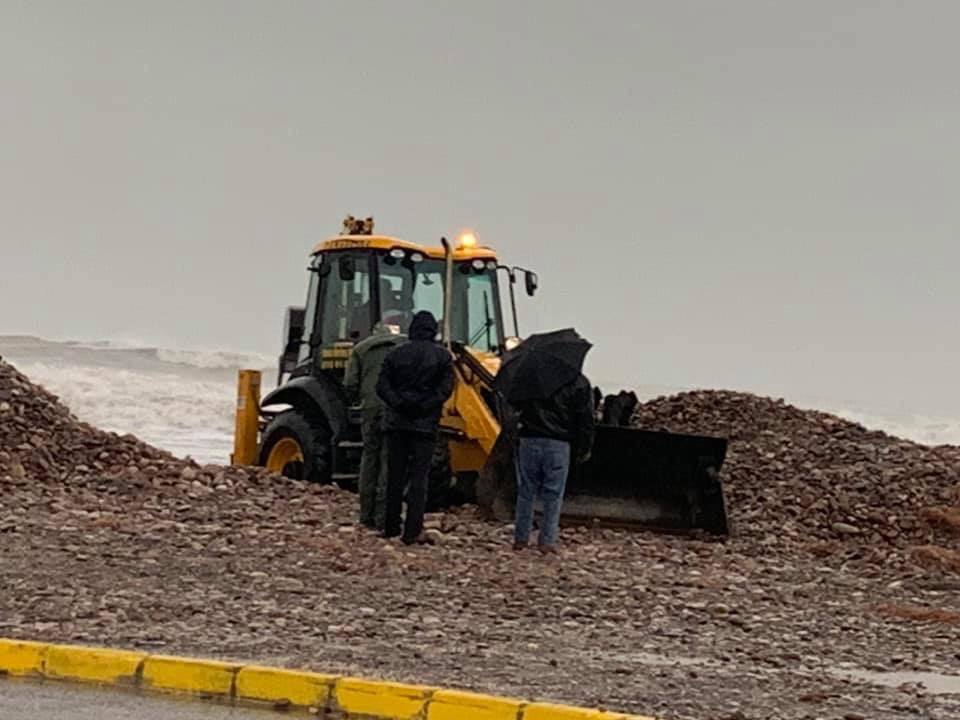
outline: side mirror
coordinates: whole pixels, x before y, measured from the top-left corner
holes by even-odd
[[[525,286],[527,295],[533,297],[539,287],[538,275],[534,272],[530,271],[526,271],[525,276]]]
[[[355,276],[355,266],[354,257],[347,255],[343,255],[338,262],[338,271],[340,279],[345,282],[349,282],[353,280]]]
[[[329,261],[329,257],[327,257],[325,262],[325,256],[318,253],[309,269],[310,271],[315,272],[321,277],[326,277],[332,271],[332,265]]]

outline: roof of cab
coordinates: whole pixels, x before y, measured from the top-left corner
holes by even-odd
[[[310,254],[330,251],[352,249],[377,249],[386,250],[397,248],[413,251],[418,251],[433,259],[445,259],[445,253],[442,247],[428,247],[386,235],[341,235],[318,242]],[[471,248],[454,247],[453,255],[455,260],[488,259],[495,259],[495,252],[490,247],[476,246]]]

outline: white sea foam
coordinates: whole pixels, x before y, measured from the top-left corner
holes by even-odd
[[[882,430],[891,435],[926,445],[960,445],[960,420],[947,418],[913,414],[894,415],[870,413],[839,405],[834,407],[824,407],[825,411],[858,423],[868,428]]]
[[[182,456],[188,455],[201,462],[227,462],[232,446],[237,369],[250,368],[270,371],[275,361],[269,356],[250,353],[145,348],[110,341],[78,342],[54,342],[31,337],[0,336],[0,354],[14,363],[23,372],[58,396],[81,419],[108,430],[133,434],[148,442]]]
[[[11,357],[61,360],[68,360],[91,365],[110,365],[125,364],[132,367],[156,370],[180,371],[180,367],[171,368],[166,366],[183,366],[205,370],[232,370],[240,368],[264,369],[274,367],[277,360],[276,356],[260,353],[216,350],[182,349],[171,349],[126,341],[102,340],[83,340],[51,341],[29,336],[0,336],[0,352]],[[148,368],[145,363],[153,363]]]
[[[232,369],[243,368],[260,369],[272,367],[276,364],[276,357],[260,354],[218,351],[173,350],[160,348],[156,350],[157,358],[163,362],[180,365],[184,365],[204,369]]]
[[[227,462],[231,451],[235,389],[230,375],[217,379],[192,378],[184,374],[134,371],[107,367],[76,366],[45,362],[18,363],[18,368],[29,377],[60,397],[78,418],[101,428],[121,433],[131,433],[148,442],[182,456],[188,455],[201,462]]]

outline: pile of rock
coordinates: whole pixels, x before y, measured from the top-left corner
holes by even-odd
[[[951,545],[950,537],[958,537],[958,510],[950,508],[960,500],[960,448],[920,446],[821,412],[798,409],[779,400],[726,391],[697,391],[656,399],[636,407],[632,423],[642,428],[729,437],[730,444],[723,472],[728,506],[736,538],[769,546],[850,539],[879,546]],[[136,438],[102,431],[76,419],[52,394],[33,384],[12,366],[0,361],[0,476],[42,492],[69,495],[72,490],[90,490],[111,498],[158,494],[172,499],[178,492],[191,501],[224,490],[249,486],[268,496],[290,497],[314,493],[314,489],[286,481],[276,481],[262,469],[221,466],[200,466],[143,443]]]
[[[86,489],[102,492],[104,496],[168,493],[173,489],[188,495],[223,489],[236,483],[261,481],[266,472],[258,469],[217,466],[200,466],[191,460],[183,460],[143,442],[133,436],[106,432],[77,420],[55,396],[33,383],[9,364],[0,359],[0,476],[13,486],[28,486],[36,493],[66,493]]]
[[[955,516],[945,507],[960,501],[960,447],[928,447],[886,435],[825,413],[799,409],[779,400],[726,391],[698,391],[654,399],[637,407],[632,424],[646,429],[727,437],[730,443],[722,474],[728,506],[736,536],[775,545],[782,541],[834,541],[847,538],[882,546],[902,546],[938,542],[951,535],[949,520]]]
[[[873,670],[955,670],[959,587],[945,574],[955,561],[951,548],[928,542],[934,522],[946,534],[954,515],[945,510],[920,516],[919,508],[946,503],[954,450],[922,448],[816,413],[806,413],[772,401],[726,393],[700,393],[648,402],[635,417],[647,427],[726,435],[733,439],[724,475],[737,534],[727,544],[590,527],[566,528],[557,562],[532,552],[512,552],[508,527],[480,519],[477,508],[465,507],[427,518],[437,546],[408,548],[356,527],[356,497],[333,487],[289,481],[261,470],[198,464],[78,421],[50,395],[0,360],[0,577],[0,636],[109,645],[175,654],[218,656],[605,707],[684,720],[708,717],[934,717],[936,697],[856,684],[831,672],[848,663]],[[885,538],[902,549],[886,554],[869,550],[872,538]],[[835,548],[824,554],[802,543],[819,536]],[[874,488],[875,474],[887,478],[884,488]]]

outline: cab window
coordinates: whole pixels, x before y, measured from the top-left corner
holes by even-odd
[[[318,298],[321,280],[322,257],[313,259],[309,271],[308,289],[305,307],[303,338],[298,353],[298,361],[302,362],[310,356],[311,350],[311,340],[313,336],[318,305]]]
[[[370,263],[366,254],[338,253],[327,256],[331,266],[323,280],[321,308],[320,339],[322,344],[328,346],[336,342],[348,341],[356,342],[368,336],[371,331],[373,313],[370,300]]]
[[[381,257],[379,270],[381,318],[385,323],[398,325],[403,333],[407,332],[414,313],[423,310],[431,311],[438,320],[442,317],[443,303],[444,263],[429,258],[416,263],[408,259],[399,259],[387,255]]]
[[[457,340],[477,349],[490,352],[497,352],[501,345],[499,314],[499,299],[495,271],[487,268],[474,268],[471,263],[460,263],[458,272],[454,273],[452,318],[453,322],[452,336]]]

